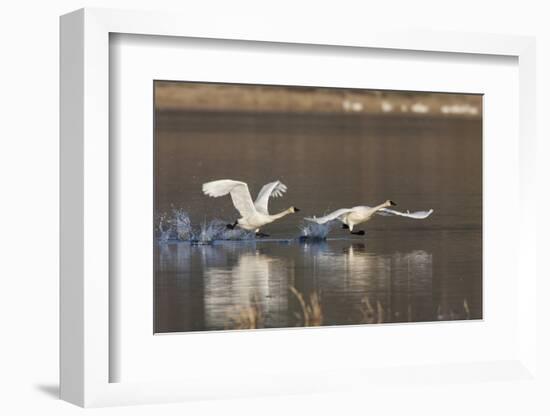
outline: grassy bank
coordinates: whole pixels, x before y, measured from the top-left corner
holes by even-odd
[[[330,113],[343,114],[348,113],[395,116],[423,116],[449,118],[467,118],[480,119],[482,112],[482,95],[421,92],[388,91],[307,87],[295,87],[196,83],[155,81],[155,101],[157,110],[184,111],[227,111],[305,113]]]

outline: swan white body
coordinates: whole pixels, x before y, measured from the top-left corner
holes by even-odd
[[[269,198],[282,196],[287,189],[285,185],[278,180],[264,185],[260,191],[255,201],[253,201],[247,183],[228,179],[223,179],[206,183],[202,185],[202,189],[205,194],[212,197],[218,197],[230,194],[234,206],[239,212],[241,216],[236,222],[241,228],[258,232],[261,227],[285,216],[292,213],[299,211],[296,207],[291,207],[277,214],[270,215],[268,211],[268,206]]]
[[[353,228],[357,225],[368,221],[376,214],[386,216],[402,216],[417,219],[423,219],[432,214],[433,210],[413,212],[414,213],[397,211],[387,208],[396,204],[389,200],[375,207],[363,206],[358,206],[351,208],[346,208],[340,209],[322,217],[311,217],[305,218],[306,220],[320,224],[323,224],[335,220],[339,220],[349,228],[350,232],[353,232]]]

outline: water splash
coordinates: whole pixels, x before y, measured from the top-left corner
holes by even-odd
[[[226,225],[224,225],[215,220],[208,223],[205,222],[201,225],[200,229],[192,233],[190,241],[195,244],[209,244],[216,240],[221,233],[221,227]]]
[[[184,210],[179,208],[172,208],[171,213],[164,213],[159,216],[157,229],[157,233],[158,240],[162,242],[173,241],[186,241],[195,244],[210,244],[218,240],[250,240],[255,239],[255,233],[238,228],[232,229],[227,228],[227,223],[218,219],[202,223],[199,228],[194,228],[191,223],[188,213]]]
[[[320,224],[312,222],[308,222],[304,223],[299,226],[300,230],[300,235],[299,240],[305,240],[314,241],[316,240],[321,241],[326,239],[329,233],[332,228],[333,223],[332,221],[324,224]]]
[[[170,213],[164,213],[159,216],[158,230],[158,237],[160,241],[177,240],[184,241],[189,240],[192,234],[192,228],[189,216],[183,209],[173,207]]]
[[[229,229],[226,227],[223,231],[221,235],[221,240],[253,240],[257,237],[254,231],[248,231],[243,229],[237,228],[233,229]]]
[[[215,219],[209,222],[205,222],[201,225],[200,229],[192,233],[190,241],[195,244],[210,244],[215,241],[228,240],[249,240],[255,238],[255,233],[238,228],[230,229],[227,227],[227,223],[218,219]]]

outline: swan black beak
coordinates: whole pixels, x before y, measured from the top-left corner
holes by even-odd
[[[294,208],[294,212],[298,212],[301,210],[299,208],[295,207]]]
[[[391,200],[389,201],[391,206],[397,206],[397,204],[393,201]]]

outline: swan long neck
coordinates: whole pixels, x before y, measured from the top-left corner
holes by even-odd
[[[377,211],[381,209],[386,208],[392,205],[387,202],[385,202],[381,204],[374,207],[374,210]]]
[[[279,213],[271,215],[270,217],[274,220],[279,219],[289,214],[293,213],[293,211],[292,207],[291,207]]]

